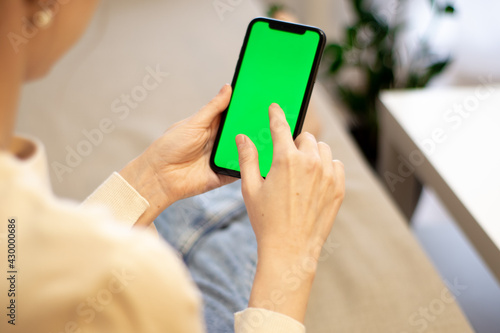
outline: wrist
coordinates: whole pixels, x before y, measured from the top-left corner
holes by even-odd
[[[302,254],[286,253],[283,251],[261,251],[259,248],[258,255],[258,260],[257,267],[263,268],[267,271],[272,271],[281,278],[286,275],[293,274],[300,278],[300,282],[306,284],[312,283],[316,273],[318,261],[317,258],[310,255]]]
[[[269,251],[266,255],[259,253],[259,257],[255,276],[249,303],[249,307],[263,308],[272,311],[284,314],[298,321],[303,323],[310,293],[315,275],[317,261],[313,258],[301,256],[277,256],[271,257]]]
[[[315,239],[303,242],[295,240],[293,242],[277,241],[274,239],[262,239],[258,244],[258,248],[259,258],[273,258],[274,261],[278,258],[281,262],[295,263],[306,262],[308,261],[317,262],[319,257],[320,257],[324,241],[316,237]]]
[[[141,155],[125,166],[119,173],[138,193],[148,201],[149,207],[145,213],[141,217],[136,224],[143,225],[148,225],[166,208],[175,201],[171,195],[166,190],[159,181],[156,172],[144,159]]]

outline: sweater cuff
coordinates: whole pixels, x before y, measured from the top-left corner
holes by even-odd
[[[266,332],[279,333],[305,333],[306,330],[304,325],[290,317],[283,314],[259,308],[248,308],[243,311],[235,313],[235,333],[262,333]]]
[[[94,205],[99,205],[104,206],[109,209],[116,220],[121,221],[130,226],[132,226],[146,210],[149,206],[148,201],[144,198],[120,175],[116,172],[115,172],[102,184],[83,202],[82,207],[88,207]]]

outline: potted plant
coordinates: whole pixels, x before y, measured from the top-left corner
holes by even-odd
[[[420,39],[412,54],[404,54],[407,58],[407,66],[401,66],[401,54],[396,43],[405,23],[400,19],[403,6],[399,6],[393,18],[392,23],[377,13],[372,0],[352,0],[351,2],[355,17],[354,23],[345,28],[343,42],[329,43],[326,48],[323,61],[327,68],[327,77],[333,81],[334,93],[344,102],[350,114],[350,130],[371,165],[375,166],[377,156],[378,134],[378,126],[376,102],[381,90],[397,88],[418,88],[426,86],[431,79],[443,71],[450,62],[450,57],[441,57],[435,54],[430,47],[428,39],[430,31]],[[441,5],[431,0],[433,19],[438,19],[442,15],[452,15],[455,10],[451,4]],[[341,79],[346,76],[356,76],[356,82]]]

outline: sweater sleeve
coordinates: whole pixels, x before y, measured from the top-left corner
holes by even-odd
[[[125,223],[131,227],[146,210],[149,206],[148,201],[144,198],[124,179],[115,171],[111,176],[92,193],[82,204],[83,208],[91,206],[100,205],[107,207],[111,212],[114,218]]]
[[[238,333],[305,333],[306,331],[305,326],[292,318],[282,314],[264,309],[260,308],[248,308],[235,314],[235,332]]]

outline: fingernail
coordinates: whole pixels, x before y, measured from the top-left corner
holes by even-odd
[[[220,90],[219,93],[220,94],[224,93],[227,89],[229,85],[229,84],[226,83]]]
[[[283,113],[283,112],[279,104],[275,103],[272,103],[270,107],[270,109],[274,111],[274,112]]]
[[[241,145],[245,144],[246,140],[246,139],[245,135],[239,134],[238,136],[237,134],[235,141],[236,139],[236,142],[237,146],[241,146]]]

